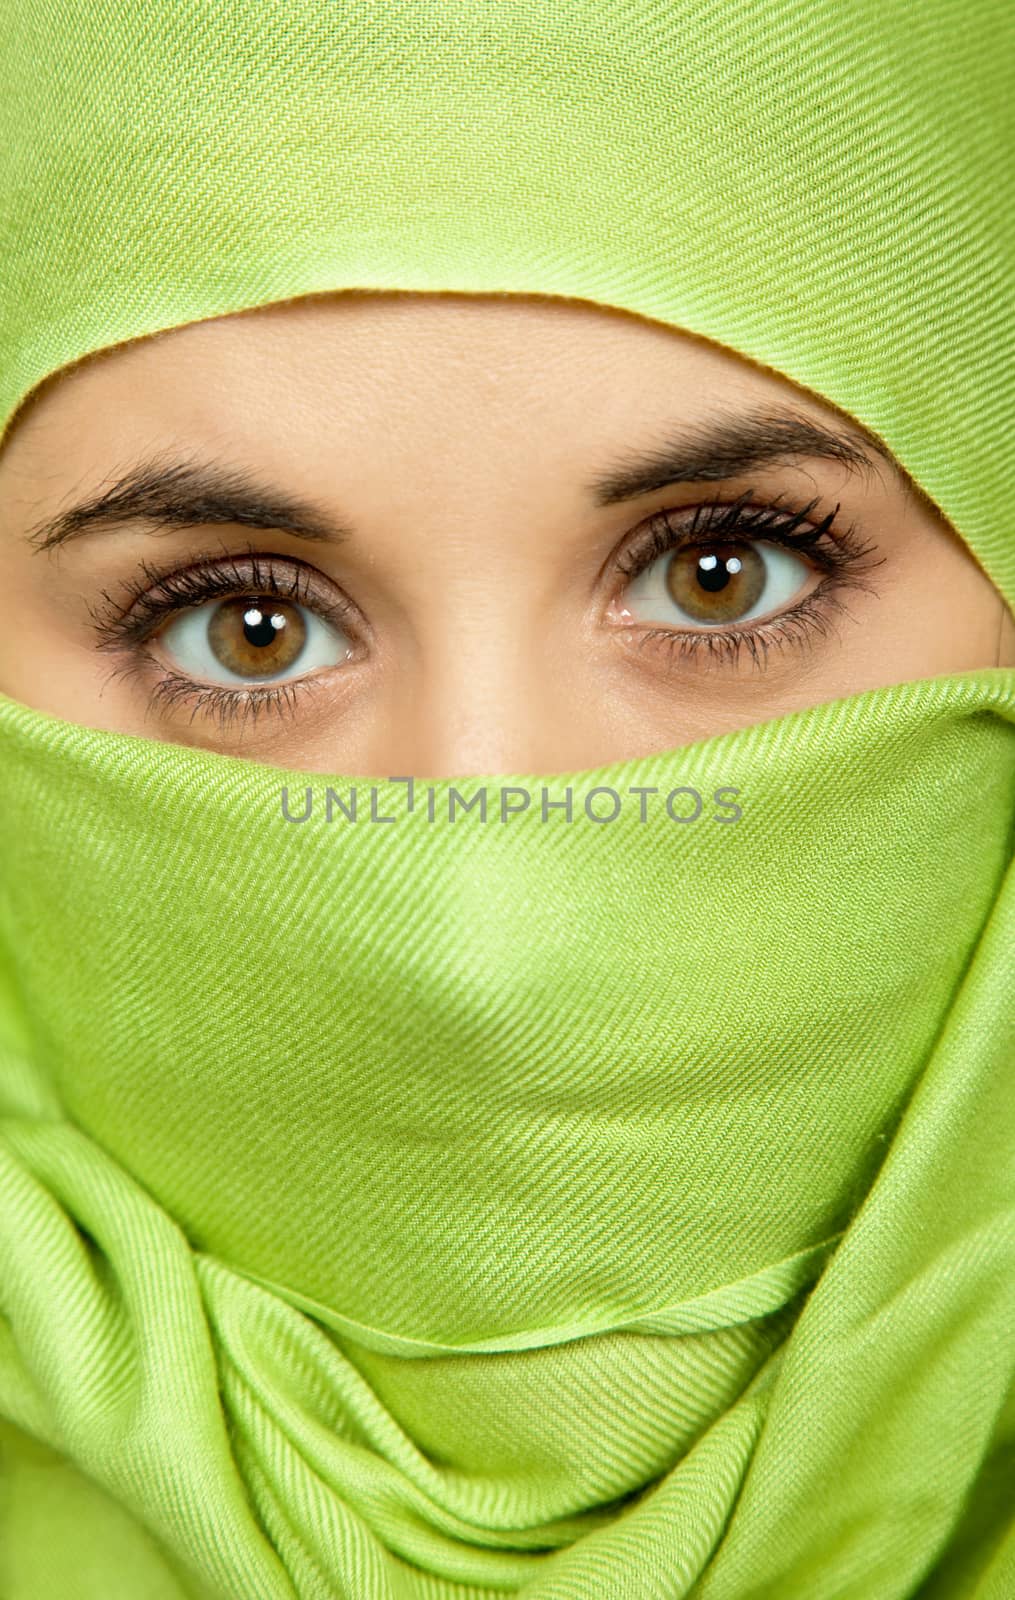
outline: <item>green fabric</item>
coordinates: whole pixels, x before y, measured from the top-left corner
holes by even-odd
[[[564,775],[500,775],[408,787],[335,774],[298,772],[61,722],[0,695],[0,1587],[2,1600],[1013,1600],[1015,1585],[1015,1067],[1015,670],[986,669],[860,693],[660,755]],[[695,331],[787,375],[875,429],[958,529],[1003,594],[1015,600],[1015,545],[1006,478],[1011,428],[1013,10],[1004,0],[693,4],[689,0],[140,2],[7,0],[0,41],[0,421],[71,360],[159,329],[296,295],[344,287],[576,295]],[[448,792],[485,789],[490,809],[447,813]]]
[[[3,931],[12,1001],[4,1013],[0,1409],[27,1437],[67,1456],[109,1497],[54,1547],[37,1548],[43,1472],[29,1491],[15,1440],[5,1598],[71,1593],[26,1576],[124,1541],[122,1506],[153,1536],[77,1596],[394,1597],[859,1597],[1001,1600],[1015,1592],[1015,1115],[1010,961],[1015,935],[1015,671],[989,670],[875,690],[665,753],[573,774],[415,783],[342,780],[75,726],[0,697]],[[169,1587],[170,1564],[190,1563],[201,1582]]]
[[[1013,431],[1015,8],[1006,0],[413,0],[0,0],[0,426],[36,382],[84,353],[159,329],[297,295],[340,288],[557,294],[604,302],[708,336],[816,391],[875,430],[965,537],[1003,594],[1015,602],[1015,558],[1008,465]]]

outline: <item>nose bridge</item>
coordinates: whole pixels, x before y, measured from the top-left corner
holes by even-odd
[[[568,562],[555,554],[552,534],[531,522],[531,507],[513,511],[502,500],[485,522],[478,550],[475,527],[444,518],[438,538],[420,538],[414,553],[398,566],[401,624],[390,634],[390,669],[376,707],[371,756],[374,769],[433,778],[482,773],[536,771],[582,765],[589,731],[581,725],[582,595],[568,582]]]
[[[535,770],[554,764],[564,734],[567,696],[551,680],[548,623],[534,614],[534,604],[517,585],[504,585],[490,602],[472,611],[464,593],[447,606],[437,626],[429,626],[418,642],[416,670],[400,682],[398,712],[389,739],[390,758],[403,760],[399,770],[436,778],[480,772]]]

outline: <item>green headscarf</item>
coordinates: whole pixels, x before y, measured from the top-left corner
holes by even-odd
[[[570,773],[409,782],[297,771],[71,724],[0,696],[0,1593],[13,1600],[932,1600],[1010,1600],[1015,1593],[1015,1026],[1011,998],[1015,919],[1015,670],[988,668],[868,691],[650,757]],[[697,332],[789,376],[874,429],[951,520],[1009,603],[1015,598],[1015,552],[1003,481],[1012,419],[1012,10],[989,0],[693,6],[688,0],[137,2],[39,0],[7,11],[0,55],[0,418],[72,360],[159,329],[315,291],[355,288],[558,294],[615,306]]]

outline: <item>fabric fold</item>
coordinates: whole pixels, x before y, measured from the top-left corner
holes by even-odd
[[[675,1595],[707,1600],[852,1594],[906,1600],[941,1557],[964,1582],[991,1546],[962,1539],[966,1504],[994,1523],[993,1572],[1007,1574],[1015,1556],[1008,1505],[989,1500],[990,1463],[1009,1449],[1013,1253],[1011,1104],[1015,671],[989,670],[870,691],[658,755],[577,773],[490,779],[524,792],[735,790],[736,823],[622,809],[611,825],[531,807],[506,822],[428,817],[423,791],[394,821],[294,825],[282,816],[280,786],[349,789],[348,776],[298,773],[69,724],[1,697],[3,1058],[0,1076],[0,1417],[73,1465],[144,1528],[181,1593],[305,1600],[338,1594],[454,1600]],[[829,938],[825,908],[847,872],[866,912]],[[683,1195],[692,1192],[717,1245],[701,1258]],[[359,1148],[371,1153],[370,1183],[358,1195],[346,1169]],[[609,1274],[587,1270],[610,1216]],[[405,789],[379,782],[381,817]],[[236,1197],[248,1197],[247,1228],[235,1233]],[[740,994],[741,1011],[716,1010],[716,996]],[[461,1151],[468,1185],[448,1182]]]
[[[434,784],[296,771],[65,722],[0,695],[0,1593],[4,1600],[923,1600],[1010,1600],[1015,1593],[1015,1007],[1015,670],[987,667],[858,693],[650,757],[572,773],[503,775]],[[1015,230],[1011,153],[1015,11],[1003,0],[739,0],[717,9],[679,0],[133,1],[35,0],[5,9],[0,74],[0,446],[72,365],[188,323],[335,292],[557,297],[679,329],[790,381],[868,431],[1015,606],[1015,542],[1007,519]],[[452,807],[485,784],[491,815]]]

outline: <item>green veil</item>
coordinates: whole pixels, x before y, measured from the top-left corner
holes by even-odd
[[[68,723],[0,695],[0,1591],[7,1600],[848,1600],[1010,1600],[1015,1593],[1015,870],[1015,670],[987,668],[868,691],[649,757],[578,772],[431,782],[301,772]],[[951,521],[1009,604],[1015,601],[1015,551],[1003,481],[1013,415],[1013,13],[1000,3],[629,0],[286,0],[115,6],[105,0],[42,0],[6,13],[0,49],[0,422],[68,363],[154,331],[295,296],[346,288],[555,295],[611,305],[696,332],[788,376],[873,429]]]

